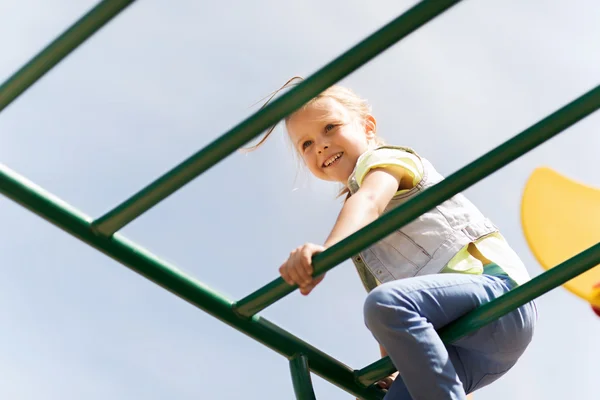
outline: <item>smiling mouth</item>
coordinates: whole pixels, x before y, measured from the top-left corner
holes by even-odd
[[[322,168],[326,168],[337,163],[341,158],[343,156],[343,152],[339,152],[330,157],[322,163]]]

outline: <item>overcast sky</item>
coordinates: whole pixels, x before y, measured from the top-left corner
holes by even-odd
[[[253,104],[296,74],[307,76],[416,3],[412,1],[253,1],[215,2],[147,0],[136,2],[0,114],[0,161],[92,217],[99,216],[257,110]],[[0,399],[136,399],[292,399],[293,393],[286,359],[171,294],[0,196],[0,323],[3,327],[0,348]],[[372,102],[380,133],[390,143],[412,146],[447,176],[597,85],[600,79],[600,2],[592,0],[472,0],[462,2],[342,81]],[[281,130],[259,151],[246,156],[237,152],[125,228],[123,234],[232,299],[242,298],[278,276],[277,269],[291,249],[307,241],[322,243],[336,219],[341,203],[335,199],[336,186],[316,181],[298,165]],[[538,299],[540,318],[534,341],[517,366],[501,380],[475,394],[476,400],[590,398],[597,395],[600,322],[586,304],[560,287]],[[584,183],[599,187],[600,114],[596,113],[465,192],[497,225],[523,259],[533,277],[542,272],[524,241],[519,218],[520,197],[532,169],[543,164]],[[345,262],[330,273],[310,297],[292,294],[263,312],[264,316],[355,369],[379,359],[378,346],[362,322],[362,303],[366,295],[350,262]],[[89,0],[0,0],[0,81],[10,75],[96,3]],[[347,393],[313,375],[318,399],[351,399]]]

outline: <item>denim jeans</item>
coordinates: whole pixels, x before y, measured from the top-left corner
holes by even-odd
[[[516,285],[508,276],[474,275],[449,273],[420,276],[388,282],[372,290],[367,297],[364,307],[365,323],[375,338],[385,349],[399,373],[384,400],[436,400],[465,399],[466,395],[495,381],[513,367],[532,339],[537,318],[537,310],[534,302],[530,302],[489,324],[449,345],[443,343],[436,331],[461,316],[511,290]]]

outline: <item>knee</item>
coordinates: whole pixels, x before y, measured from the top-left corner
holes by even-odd
[[[414,312],[409,298],[400,291],[388,285],[384,284],[379,286],[371,291],[368,295],[364,303],[363,311],[365,323],[369,330],[373,331],[392,324],[396,327],[400,327]]]

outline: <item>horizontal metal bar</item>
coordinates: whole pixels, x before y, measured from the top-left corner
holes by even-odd
[[[304,355],[300,354],[293,357],[289,362],[291,375],[296,399],[299,400],[316,400],[312,383],[308,361],[308,358]]]
[[[0,86],[0,112],[4,109],[64,58],[116,16],[136,0],[104,0],[98,4],[64,32]]]
[[[329,63],[295,87],[272,102],[263,109],[251,116],[150,184],[93,223],[94,228],[100,235],[109,236],[213,166],[311,99],[332,85],[348,75],[409,34],[461,0],[425,0],[420,3]]]
[[[382,239],[444,201],[466,189],[559,133],[600,108],[600,85],[486,154],[462,168],[431,188],[425,191],[323,252],[313,257],[314,276],[319,276],[377,241]],[[295,290],[297,286],[290,286],[280,277],[235,303],[235,308],[238,313],[248,317],[257,313]]]
[[[506,314],[557,287],[600,264],[600,242],[570,259],[539,275],[528,282],[514,289],[502,296],[484,305],[461,317],[437,332],[445,343],[449,344],[469,334],[494,321]],[[388,356],[370,365],[363,368],[356,373],[357,379],[361,384],[368,386],[397,371]]]
[[[310,358],[312,371],[355,396],[374,400],[383,398],[383,392],[375,387],[363,388],[355,382],[352,369],[265,319],[260,317],[249,319],[240,317],[232,310],[232,302],[213,290],[120,235],[109,238],[100,237],[92,231],[90,218],[6,167],[0,164],[0,192],[14,201],[70,234],[193,305],[233,327],[288,358],[300,353]]]

